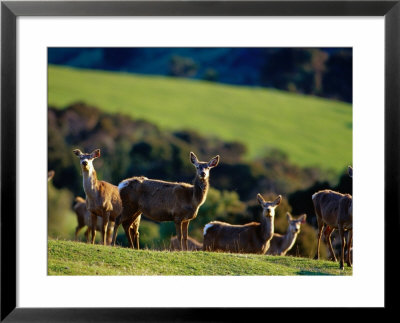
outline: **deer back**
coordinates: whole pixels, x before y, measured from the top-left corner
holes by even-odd
[[[147,217],[157,221],[172,221],[180,218],[185,219],[188,215],[196,212],[198,207],[193,202],[193,185],[185,183],[178,183],[149,179],[141,177],[135,177],[124,181],[119,185],[121,198],[124,206],[127,205],[130,209],[140,211]]]
[[[205,228],[205,232],[203,246],[204,250],[226,251],[244,253],[258,253],[262,254],[265,253],[269,246],[269,241],[264,241],[262,238],[260,223],[253,222],[243,225],[233,225],[222,222],[215,221],[208,224]]]
[[[74,210],[77,216],[78,225],[82,227],[83,226],[87,225],[86,217],[86,213],[88,213],[86,206],[86,202],[83,198],[79,197],[78,196],[75,200],[76,202],[73,207]]]
[[[337,192],[329,190],[324,190],[318,192],[314,194],[312,198],[316,214],[319,217],[327,224],[332,227],[337,228],[339,219],[339,206],[341,200],[344,196],[347,200],[350,195]]]

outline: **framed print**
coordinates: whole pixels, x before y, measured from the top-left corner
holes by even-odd
[[[398,223],[398,191],[399,25],[400,5],[398,1],[78,1],[3,1],[1,7],[2,70],[1,93],[1,320],[8,321],[234,321],[240,313],[265,313],[269,308],[350,307],[392,308],[387,283],[398,276],[391,274]],[[325,189],[342,192],[333,212],[341,221],[325,219],[316,192]],[[343,261],[345,244],[349,245],[344,265],[328,261],[328,249],[321,246],[321,260],[312,260],[322,233],[328,239],[330,225],[337,237],[331,255]],[[274,225],[282,240],[289,225],[302,229],[283,251],[273,244]],[[186,244],[187,233],[204,244],[200,251],[179,251],[192,248]],[[324,298],[314,292],[323,286],[331,286]],[[115,224],[115,235],[107,235],[107,222]],[[172,253],[172,234],[181,239]],[[120,247],[100,246],[114,241]],[[215,246],[229,254],[212,252]],[[184,262],[186,271],[175,270]],[[94,246],[81,242],[92,239]],[[113,258],[122,260],[116,267]],[[132,251],[128,246],[144,249]]]

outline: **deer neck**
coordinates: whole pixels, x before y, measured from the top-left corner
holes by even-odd
[[[97,192],[97,176],[96,172],[93,167],[87,171],[83,171],[83,184],[84,190],[87,196],[90,197],[94,196]]]
[[[262,213],[260,226],[261,230],[261,235],[263,240],[266,241],[270,240],[272,237],[274,233],[274,217],[267,217],[263,215]]]
[[[282,251],[285,251],[291,249],[291,248],[295,242],[295,241],[297,237],[298,233],[295,233],[288,229],[288,230],[284,236],[283,238],[282,247]]]
[[[207,194],[209,186],[209,184],[208,179],[202,179],[198,176],[196,176],[193,183],[193,201],[195,205],[201,206],[205,201]]]

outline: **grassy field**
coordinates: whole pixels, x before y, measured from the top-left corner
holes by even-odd
[[[96,71],[83,70],[54,66],[49,66],[48,75],[48,104],[61,108],[78,101],[82,101],[112,113],[116,112],[151,121],[166,129],[194,129],[207,136],[217,136],[225,140],[236,140],[244,142],[248,147],[248,158],[253,158],[263,154],[270,148],[278,148],[287,153],[291,161],[300,166],[319,166],[341,172],[347,165],[352,163],[352,106],[345,103],[273,90],[254,87],[242,87],[192,80]]]
[[[294,275],[352,275],[352,269],[345,267],[344,271],[339,270],[338,263],[327,261],[317,261],[304,258],[271,256],[248,254],[237,254],[202,252],[178,252],[143,250],[132,250],[127,248],[96,245],[91,245],[79,242],[56,240],[48,240],[48,275],[185,275],[189,276],[196,275]]]

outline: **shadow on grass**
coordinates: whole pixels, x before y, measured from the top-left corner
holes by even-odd
[[[313,275],[322,276],[333,276],[332,274],[326,273],[316,272],[304,270],[301,270],[296,273],[299,275],[311,275],[315,276]]]

